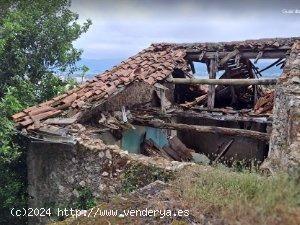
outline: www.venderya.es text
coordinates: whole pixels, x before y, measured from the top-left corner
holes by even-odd
[[[59,208],[55,209],[47,208],[32,208],[24,209],[26,208],[18,209],[13,208],[10,215],[18,217],[25,216],[31,217],[36,216],[43,217],[47,216],[49,217],[53,216],[66,217],[76,217],[76,218],[81,216],[86,217],[121,217],[119,218],[128,217],[157,217],[161,218],[168,217],[185,217],[189,216],[189,210],[184,210],[180,209],[176,210],[164,209],[163,210],[144,208],[146,209],[129,209],[123,210],[111,209],[107,209],[93,208],[89,210],[84,210],[69,208]]]

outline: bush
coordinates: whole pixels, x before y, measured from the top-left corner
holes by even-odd
[[[10,217],[10,210],[12,207],[19,208],[27,208],[26,177],[27,179],[26,168],[25,149],[21,149],[18,144],[16,132],[14,129],[14,124],[11,119],[11,116],[16,113],[27,107],[37,104],[42,101],[47,100],[72,88],[76,83],[72,80],[61,81],[57,76],[47,74],[38,85],[35,85],[28,80],[21,79],[17,77],[13,79],[14,86],[7,87],[4,95],[0,102],[0,203],[0,224],[26,224],[27,218],[25,217]],[[25,148],[25,143],[21,145]]]

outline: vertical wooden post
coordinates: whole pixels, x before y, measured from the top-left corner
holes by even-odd
[[[166,114],[166,104],[165,100],[166,98],[165,93],[165,89],[159,89],[161,104],[161,110],[162,114]]]
[[[193,74],[195,74],[196,73],[195,68],[193,61],[189,61],[190,66]]]
[[[210,85],[208,91],[208,96],[207,105],[209,109],[210,109],[214,108],[215,98],[215,85]],[[210,60],[209,73],[209,79],[215,79],[216,77],[216,71],[217,69],[216,60],[217,59],[213,58]]]
[[[253,86],[254,90],[254,107],[256,105],[258,98],[258,89],[257,85],[255,85]]]

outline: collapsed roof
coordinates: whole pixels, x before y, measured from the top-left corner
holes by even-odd
[[[193,69],[190,61],[200,61],[206,58],[212,57],[216,57],[216,52],[218,57],[223,58],[231,52],[236,51],[249,58],[278,58],[288,54],[294,42],[300,39],[298,36],[293,38],[281,38],[252,40],[233,42],[205,43],[179,44],[161,43],[157,44],[153,44],[148,48],[124,61],[119,65],[114,67],[110,70],[106,71],[74,89],[62,95],[56,97],[48,101],[26,109],[19,113],[13,115],[13,119],[17,124],[18,127],[33,130],[40,126],[39,124],[51,117],[61,117],[70,118],[72,122],[78,121],[84,113],[94,107],[96,103],[104,102],[111,96],[122,91],[126,86],[135,81],[143,81],[151,85],[164,80],[172,75],[174,69],[180,69],[188,76]]]

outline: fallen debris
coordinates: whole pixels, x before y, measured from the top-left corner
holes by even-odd
[[[144,137],[144,140],[141,145],[141,153],[146,155],[149,156],[160,156],[170,160],[183,161],[189,161],[193,158],[191,153],[195,151],[193,150],[188,148],[175,136],[176,137],[172,137],[169,141],[169,145],[165,146],[161,148],[155,144],[155,143],[152,139],[146,140]]]
[[[254,107],[254,112],[257,114],[271,114],[273,109],[274,103],[275,93],[276,92],[272,91],[265,94],[265,95],[258,99],[258,100],[255,106]]]

